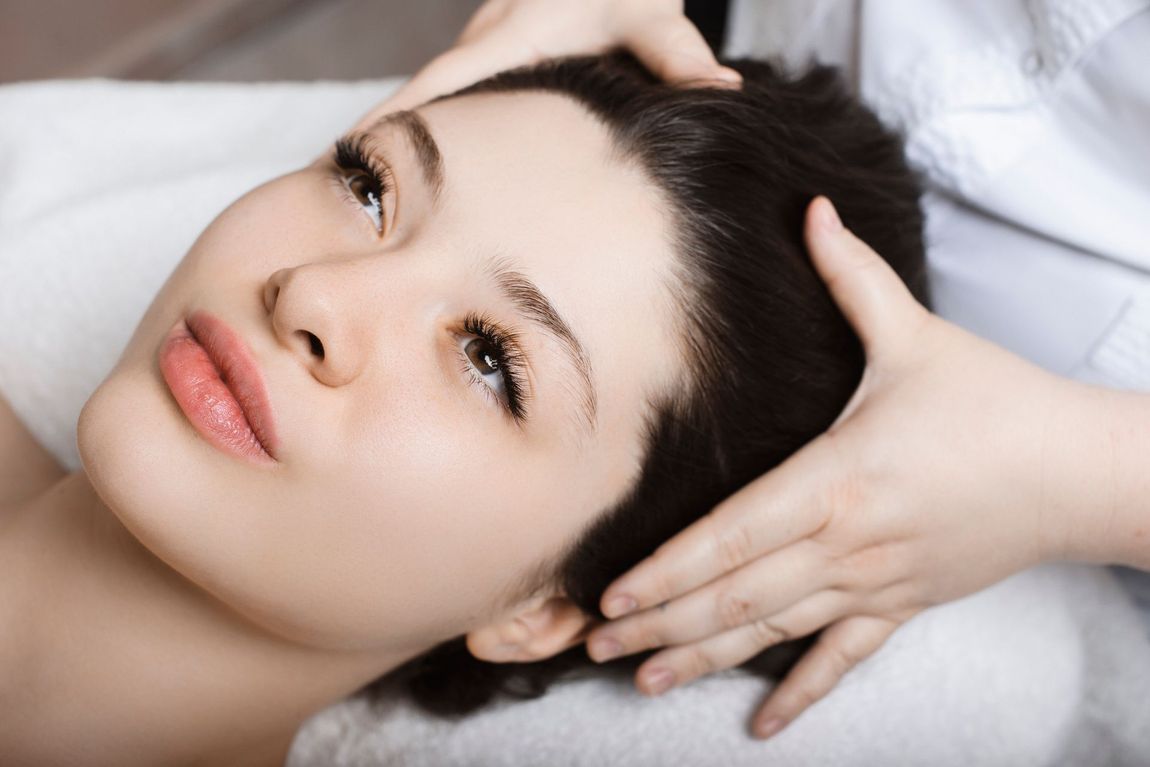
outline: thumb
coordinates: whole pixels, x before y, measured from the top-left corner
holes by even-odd
[[[909,329],[916,328],[929,313],[913,296],[905,284],[891,266],[865,243],[843,226],[831,202],[825,196],[817,196],[808,207],[805,226],[805,239],[813,263],[839,308],[860,338],[869,357],[883,347],[893,344]]]
[[[508,68],[535,63],[543,58],[543,54],[510,35],[496,31],[450,49],[430,61],[391,96],[362,117],[354,128],[364,131],[387,113],[419,107],[433,99],[456,91]]]
[[[633,24],[624,36],[624,43],[649,71],[667,83],[686,85],[714,84],[729,87],[738,87],[742,82],[742,75],[728,67],[721,66],[701,33],[691,21],[681,14],[665,14],[653,23],[646,20],[641,24]]]

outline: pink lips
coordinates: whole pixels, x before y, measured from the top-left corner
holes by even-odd
[[[158,356],[161,373],[181,409],[195,428],[208,442],[221,449],[260,463],[274,463],[276,446],[274,420],[262,376],[252,354],[241,338],[221,320],[202,310],[196,310],[172,328],[162,345]]]

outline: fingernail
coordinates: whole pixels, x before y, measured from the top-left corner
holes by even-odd
[[[729,68],[724,67],[719,69],[716,74],[716,78],[722,80],[736,84],[741,83],[743,79],[741,74],[737,71]]]
[[[828,198],[823,206],[823,211],[821,216],[823,229],[829,233],[837,233],[842,230],[843,226],[841,221],[832,203],[831,204]]]
[[[785,723],[783,719],[778,717],[756,724],[755,733],[758,737],[765,739],[770,737],[782,729]]]
[[[667,691],[674,684],[675,678],[673,672],[665,669],[658,669],[650,674],[647,678],[646,685],[651,695],[659,695]]]
[[[605,615],[610,619],[618,618],[631,612],[637,608],[637,602],[633,597],[626,595],[621,595],[613,598],[606,604]]]
[[[608,638],[604,638],[593,641],[591,646],[592,654],[599,662],[610,660],[622,654],[623,648],[620,642],[614,639]]]

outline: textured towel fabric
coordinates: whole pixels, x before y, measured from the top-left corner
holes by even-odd
[[[879,765],[983,766],[992,765],[1144,765],[1150,762],[1150,715],[1145,705],[1150,657],[1137,620],[1105,569],[1054,564],[1029,570],[968,598],[923,612],[900,628],[879,651],[854,669],[835,690],[772,740],[758,742],[746,736],[747,725],[770,684],[737,670],[707,677],[651,700],[639,694],[628,680],[581,680],[564,683],[536,701],[505,703],[456,724],[423,716],[408,702],[396,696],[377,716],[360,700],[317,714],[300,733],[288,767],[428,765],[458,767],[731,765],[822,765],[872,767]]]
[[[288,765],[493,765],[879,765],[1143,765],[1150,762],[1150,651],[1129,598],[1106,568],[1051,564],[1029,570],[968,598],[920,613],[779,737],[763,743],[746,737],[746,726],[768,685],[737,670],[708,677],[652,701],[637,694],[628,680],[592,679],[559,684],[540,700],[496,705],[457,724],[423,716],[398,694],[378,713],[355,701],[337,703],[306,722],[294,744]],[[75,424],[80,407],[114,362],[156,290],[204,225],[232,199],[264,180],[305,163],[394,85],[394,81],[263,85],[152,85],[89,80],[0,87],[0,324],[0,389],[36,435],[65,465],[76,469]]]

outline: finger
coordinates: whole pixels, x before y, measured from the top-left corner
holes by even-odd
[[[393,95],[362,118],[356,125],[356,130],[365,130],[388,113],[417,107],[439,96],[451,93],[503,70],[539,61],[540,54],[523,43],[520,39],[493,32],[473,42],[451,49],[432,60]]]
[[[889,637],[900,624],[894,620],[869,616],[851,616],[831,625],[820,636],[814,647],[809,650],[776,688],[756,715],[753,730],[759,738],[769,737],[786,726],[810,706],[825,697],[853,667],[875,652]]]
[[[691,21],[681,14],[667,14],[653,21],[634,22],[625,32],[621,41],[651,73],[668,83],[696,84],[705,80],[711,84],[739,86],[743,79],[737,71],[720,65],[703,36]]]
[[[656,647],[687,644],[708,638],[777,614],[827,587],[834,578],[823,547],[817,542],[807,539],[759,558],[725,576],[670,602],[597,627],[588,638],[590,656],[598,662]]]
[[[457,46],[471,42],[488,31],[505,18],[510,8],[509,0],[486,0],[472,15],[454,43]]]
[[[877,347],[899,336],[901,330],[914,327],[928,316],[926,309],[918,303],[894,270],[884,259],[842,225],[830,201],[819,195],[808,207],[805,228],[805,240],[814,265],[840,309],[861,339],[869,354]]]
[[[636,672],[637,686],[648,695],[655,695],[703,676],[740,665],[770,647],[783,642],[809,635],[842,617],[846,612],[849,596],[839,591],[822,591],[783,611],[696,643],[669,648],[648,658]]]
[[[824,504],[811,501],[820,497],[827,471],[825,457],[820,460],[820,436],[791,456],[782,464],[754,480],[724,500],[710,512],[658,547],[652,555],[643,560],[608,586],[600,601],[605,617],[614,618],[672,600],[765,554],[807,537],[822,526],[829,512]]]

